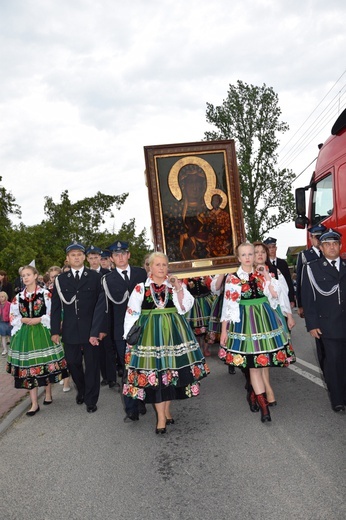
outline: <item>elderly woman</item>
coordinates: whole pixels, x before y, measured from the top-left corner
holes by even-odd
[[[184,315],[193,305],[194,299],[185,286],[174,275],[168,278],[168,258],[164,253],[156,252],[149,257],[150,275],[145,283],[137,284],[130,297],[124,323],[124,339],[135,322],[143,327],[136,346],[127,345],[125,360],[128,370],[127,380],[123,390],[124,395],[150,403],[154,404],[157,415],[156,434],[166,434],[166,424],[173,424],[174,420],[171,415],[170,404],[172,400],[196,396],[199,392],[199,381],[209,373],[208,369],[195,336]]]

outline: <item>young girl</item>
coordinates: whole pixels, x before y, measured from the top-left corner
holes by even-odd
[[[29,390],[32,405],[26,415],[33,416],[40,410],[38,403],[38,386],[46,386],[44,405],[52,404],[51,384],[56,382],[68,376],[62,345],[56,345],[51,341],[50,326],[50,313],[51,303],[50,294],[47,290],[40,287],[37,283],[38,272],[33,266],[25,266],[21,274],[25,288],[17,294],[11,305],[10,314],[10,320],[12,327],[12,335],[8,357],[6,371],[14,376],[15,388],[24,388]]]
[[[8,296],[6,292],[2,291],[0,293],[0,334],[2,346],[2,356],[5,356],[7,353],[7,344],[8,338],[11,334],[10,315],[10,303],[8,300]]]
[[[228,275],[225,286],[224,301],[221,318],[222,324],[222,329],[220,341],[219,357],[227,364],[250,369],[250,379],[257,403],[261,411],[261,422],[271,421],[267,400],[265,394],[265,385],[262,368],[272,366],[287,366],[290,360],[294,362],[294,353],[289,341],[289,334],[285,319],[278,307],[278,294],[275,290],[275,284],[267,269],[260,273],[254,270],[254,246],[246,242],[238,245],[237,252],[238,259],[241,264],[236,274]]]

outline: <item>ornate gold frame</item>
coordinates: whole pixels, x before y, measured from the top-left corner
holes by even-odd
[[[245,232],[243,220],[238,171],[233,140],[175,144],[156,146],[145,146],[146,177],[151,211],[153,242],[156,250],[166,253],[170,261],[170,271],[190,276],[233,271],[239,265],[234,253],[237,245],[245,239]]]

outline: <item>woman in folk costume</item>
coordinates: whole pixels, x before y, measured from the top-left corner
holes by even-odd
[[[208,332],[206,336],[206,342],[209,346],[217,343],[218,344],[220,343],[221,325],[221,319],[222,309],[224,297],[224,287],[227,276],[226,274],[216,274],[218,275],[212,276],[212,280],[210,286],[211,292],[215,297],[215,298],[211,306],[210,317],[209,321]],[[236,371],[233,365],[228,365],[228,370],[230,375],[235,375]]]
[[[262,368],[272,366],[287,366],[289,362],[295,360],[294,352],[290,344],[290,338],[285,319],[278,304],[278,294],[275,288],[275,281],[267,270],[258,273],[254,268],[254,246],[246,241],[237,247],[237,254],[240,266],[237,272],[228,276],[226,281],[222,314],[222,331],[220,341],[219,357],[227,364],[250,370],[250,379],[253,391],[253,395],[260,409],[262,422],[271,421],[271,418],[265,393],[265,385]]]
[[[258,241],[253,244],[255,248],[254,261],[254,265],[257,272],[264,272],[264,270],[268,271],[273,279],[272,283],[275,289],[282,314],[285,316],[288,329],[291,331],[295,324],[288,295],[289,291],[285,278],[277,267],[272,264],[269,260],[269,252],[268,247],[263,243]],[[264,367],[262,370],[263,379],[265,384],[266,396],[269,406],[274,406],[277,404],[272,386],[270,382],[270,371],[269,367]],[[250,409],[254,399],[253,394],[249,396]]]
[[[186,314],[186,318],[192,329],[198,341],[202,351],[206,357],[211,355],[208,343],[206,343],[206,335],[208,331],[212,305],[216,297],[211,293],[210,285],[212,280],[211,276],[200,276],[182,280],[186,285],[188,290],[194,298],[194,302],[190,310]]]
[[[149,257],[150,270],[147,282],[138,284],[133,291],[130,297],[124,323],[124,339],[132,326],[136,322],[143,328],[136,345],[127,345],[125,360],[128,371],[127,380],[123,390],[124,395],[134,398],[142,399],[147,403],[154,403],[157,415],[156,434],[166,434],[166,425],[175,423],[170,410],[170,405],[172,400],[196,396],[199,394],[199,381],[207,375],[209,371],[195,336],[184,315],[193,305],[193,298],[185,286],[174,276],[168,277],[168,257],[162,253],[156,252]]]
[[[56,345],[51,341],[50,322],[51,299],[49,291],[40,287],[37,283],[38,272],[33,266],[25,266],[21,273],[25,288],[16,295],[11,305],[10,314],[10,319],[12,327],[12,334],[6,369],[14,378],[15,388],[23,388],[30,391],[31,407],[26,415],[33,416],[40,410],[38,402],[38,387],[45,386],[45,398],[42,404],[47,405],[52,403],[51,383],[55,383],[68,376],[67,366],[62,345]]]

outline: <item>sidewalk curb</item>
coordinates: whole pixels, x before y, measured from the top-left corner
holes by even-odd
[[[31,403],[30,396],[28,396],[17,404],[4,418],[0,420],[0,436],[5,433],[8,428],[29,408]],[[38,397],[40,397],[44,391],[44,388],[40,388],[38,391]]]

